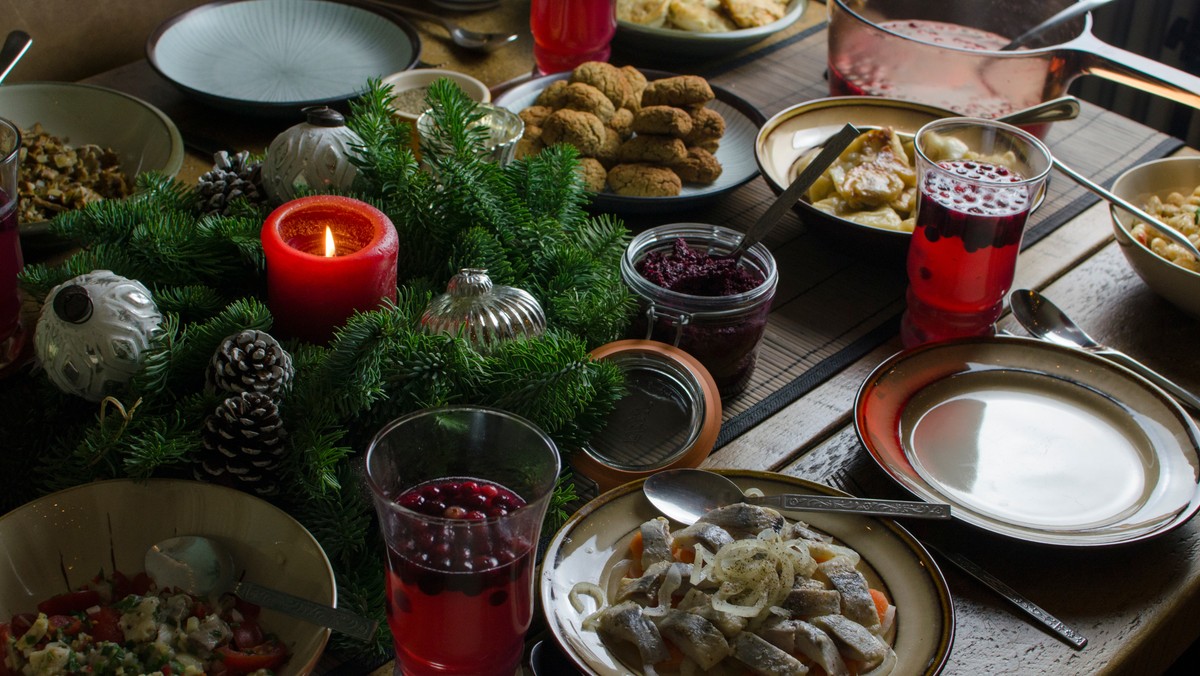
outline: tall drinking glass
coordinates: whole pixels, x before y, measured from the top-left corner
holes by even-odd
[[[1040,195],[1052,164],[1049,149],[1034,136],[1007,124],[975,118],[947,118],[928,123],[917,132],[915,144],[919,199],[915,226],[907,257],[908,286],[906,311],[902,319],[901,336],[905,347],[952,338],[991,334],[1014,278],[1016,262],[1027,217]]]
[[[610,44],[616,29],[615,0],[531,0],[530,26],[534,41],[534,54],[538,72],[545,74],[571,70],[586,61],[607,61],[610,54]]]
[[[525,419],[497,409],[465,406],[425,409],[388,423],[372,440],[366,456],[366,471],[388,551],[387,612],[397,654],[395,674],[509,676],[519,668],[525,634],[532,620],[535,553],[542,522],[561,466],[555,443],[543,432]]]
[[[5,374],[20,361],[25,335],[21,323],[21,302],[17,277],[23,267],[23,258],[18,229],[18,173],[20,161],[21,138],[19,129],[8,120],[0,118],[0,375]]]

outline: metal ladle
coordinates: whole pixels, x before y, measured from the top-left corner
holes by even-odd
[[[16,64],[23,56],[32,44],[32,39],[26,32],[19,30],[9,32],[2,47],[0,47],[0,83],[2,83]]]
[[[235,580],[235,568],[232,555],[214,539],[198,536],[184,536],[166,539],[152,546],[145,555],[144,563],[146,572],[159,587],[176,587],[191,595],[205,597],[231,592],[246,601],[367,641],[374,639],[378,624],[349,611],[328,606],[255,584]]]
[[[999,50],[1002,51],[1011,51],[1028,43],[1053,28],[1076,17],[1113,1],[1114,0],[1080,0],[1074,4],[1068,6],[1015,38]]]
[[[827,512],[844,512],[875,516],[945,519],[951,518],[951,505],[935,503],[797,494],[784,494],[768,496],[746,496],[734,482],[717,473],[698,469],[662,470],[649,476],[643,484],[643,492],[653,505],[669,518],[686,525],[691,525],[707,512],[713,509],[742,502],[794,511]]]
[[[441,16],[409,7],[380,0],[364,0],[367,2],[401,14],[407,15],[439,24],[448,32],[453,43],[466,49],[482,51],[491,51],[515,41],[519,38],[519,33],[510,33],[480,32],[464,28],[460,25]]]

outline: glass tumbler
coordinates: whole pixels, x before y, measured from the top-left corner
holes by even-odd
[[[23,267],[23,256],[19,237],[18,218],[18,175],[20,160],[21,138],[19,128],[8,120],[0,118],[0,376],[16,365],[20,360],[25,341],[25,334],[21,322],[21,300],[18,281],[18,275]]]
[[[568,71],[587,61],[607,61],[610,55],[610,44],[617,26],[615,0],[531,0],[530,26],[534,41],[534,55],[538,71],[543,74]]]
[[[1031,134],[1007,124],[975,118],[947,118],[928,123],[917,132],[915,143],[919,202],[907,260],[908,281],[907,306],[900,325],[904,347],[953,338],[992,334],[1006,295],[1012,285],[1025,224],[1042,191],[1051,166],[1051,154],[1044,144]]]
[[[560,458],[553,440],[527,420],[501,410],[482,407],[458,406],[420,410],[389,423],[372,439],[366,455],[366,471],[387,549],[387,616],[397,652],[395,674],[509,676],[519,668],[525,634],[532,620],[535,553],[542,523],[559,472]]]

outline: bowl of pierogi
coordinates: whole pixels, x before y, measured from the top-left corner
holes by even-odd
[[[667,53],[673,56],[709,56],[736,51],[767,38],[795,23],[805,11],[809,0],[616,0],[618,27],[616,41],[618,45],[625,44],[638,49]]]

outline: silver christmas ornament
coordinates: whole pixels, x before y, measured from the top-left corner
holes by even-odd
[[[127,382],[140,368],[142,355],[159,329],[163,318],[145,285],[105,270],[97,270],[76,277],[54,288],[48,295],[40,313],[35,334],[36,355],[48,378],[63,391],[93,401],[99,401],[118,386]]]
[[[307,121],[294,126],[279,134],[270,144],[262,171],[262,181],[268,196],[277,204],[289,201],[297,197],[300,189],[320,193],[328,192],[332,189],[345,189],[350,187],[357,174],[357,168],[350,159],[354,152],[351,145],[363,143],[359,136],[345,125],[344,116],[331,108],[320,106],[306,108]]]
[[[534,297],[522,289],[501,285],[494,285],[484,269],[466,268],[450,279],[446,293],[433,298],[421,318],[422,329],[427,333],[461,336],[479,351],[487,351],[501,342],[539,336],[545,332],[546,321],[543,309]]]

